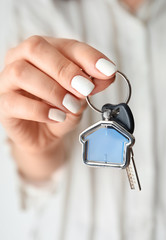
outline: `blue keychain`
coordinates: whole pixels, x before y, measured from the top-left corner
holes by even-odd
[[[108,167],[116,167],[126,169],[131,189],[137,189],[141,190],[141,187],[136,168],[134,160],[134,156],[132,148],[135,142],[135,139],[133,135],[134,127],[134,119],[131,111],[128,105],[131,95],[131,86],[129,81],[124,74],[118,71],[117,73],[127,82],[129,89],[129,94],[127,99],[125,103],[117,104],[119,105],[105,104],[100,110],[93,106],[88,97],[86,99],[90,107],[94,110],[98,112],[102,115],[102,120],[93,125],[85,130],[80,134],[80,141],[83,147],[83,159],[84,163],[91,166]]]

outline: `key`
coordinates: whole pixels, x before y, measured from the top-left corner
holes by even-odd
[[[126,170],[130,186],[132,190],[136,190],[136,189],[140,191],[141,191],[141,186],[140,181],[138,175],[138,174],[135,163],[134,158],[134,153],[132,149],[131,148],[130,157],[130,162],[128,166],[127,165]]]

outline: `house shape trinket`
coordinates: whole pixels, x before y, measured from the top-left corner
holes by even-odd
[[[93,166],[104,166],[117,167],[124,168],[128,166],[130,159],[130,150],[133,145],[135,140],[133,136],[124,128],[115,121],[100,121],[87,129],[80,134],[80,141],[83,146],[83,159],[84,163]]]

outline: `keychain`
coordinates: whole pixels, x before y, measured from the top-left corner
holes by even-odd
[[[135,142],[135,139],[133,135],[134,129],[134,120],[133,115],[128,105],[131,95],[131,86],[129,81],[125,75],[118,71],[116,72],[125,80],[127,84],[129,89],[129,93],[127,99],[125,103],[121,103],[117,105],[109,104],[105,104],[100,110],[93,106],[88,97],[86,99],[89,106],[95,111],[96,111],[102,115],[102,120],[91,126],[85,130],[80,134],[80,142],[82,143],[83,151],[83,159],[84,163],[91,166],[108,167],[115,167],[123,169],[126,169],[127,174],[129,181],[131,189],[136,189],[141,190],[141,186],[135,164],[134,157],[133,149],[132,148]]]

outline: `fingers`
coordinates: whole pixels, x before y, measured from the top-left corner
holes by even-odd
[[[1,85],[3,85],[3,92],[9,92],[7,91],[17,90],[21,89],[47,102],[53,106],[55,106],[64,111],[68,110],[73,113],[75,114],[79,112],[81,108],[81,101],[75,97],[54,80],[47,75],[42,72],[38,69],[33,66],[29,63],[23,60],[18,60],[20,61],[15,61],[15,62],[8,65],[2,73],[1,78]]]
[[[74,128],[76,124],[80,121],[81,115],[81,111],[80,114],[75,115],[71,113],[67,113],[38,100],[32,99],[22,95],[16,92],[8,92],[10,93],[0,94],[0,122],[8,129],[9,133],[12,128],[17,129],[16,125],[22,122],[13,120],[25,120],[34,121],[40,123],[45,123],[50,131],[54,136],[61,137]]]
[[[24,59],[34,65],[42,71],[58,82],[61,86],[75,95],[81,98],[81,97],[89,95],[95,87],[94,85],[81,70],[78,66],[64,56],[53,46],[47,42],[47,41],[40,37],[35,36],[26,41],[15,49],[11,50],[9,54],[8,53],[7,64],[20,59]]]
[[[110,62],[104,55],[95,49],[83,43],[71,40],[55,39],[54,40],[47,39],[47,41],[43,38],[36,36],[30,38],[18,47],[10,51],[7,58],[7,64],[22,58],[28,61],[44,72],[59,83],[62,87],[69,91],[73,94],[80,98],[81,98],[90,94],[96,92],[96,90],[92,91],[95,87],[99,91],[103,90],[106,87],[112,82],[116,69],[115,65]],[[104,84],[101,80],[99,81],[94,81],[95,84],[92,83],[85,73],[80,70],[80,68],[84,69],[88,74],[98,79],[108,80],[110,81]],[[49,40],[52,44],[48,43]]]
[[[14,92],[10,93],[8,93],[0,95],[0,110],[1,114],[0,115],[2,119],[1,120],[3,123],[4,119],[10,119],[14,118],[28,120],[39,122],[48,123],[52,123],[52,120],[59,122],[61,122],[65,121],[66,115],[66,113],[56,108],[53,108],[46,104],[42,102],[32,99],[26,97]]]
[[[61,39],[56,39],[56,42],[54,38],[46,38],[46,40],[47,40],[52,44],[62,53],[69,59],[70,59],[83,69],[85,69],[87,74],[96,78],[102,79],[106,79],[110,78],[114,76],[117,70],[117,69],[116,65],[103,54],[94,48],[82,42],[76,41],[77,40]]]

